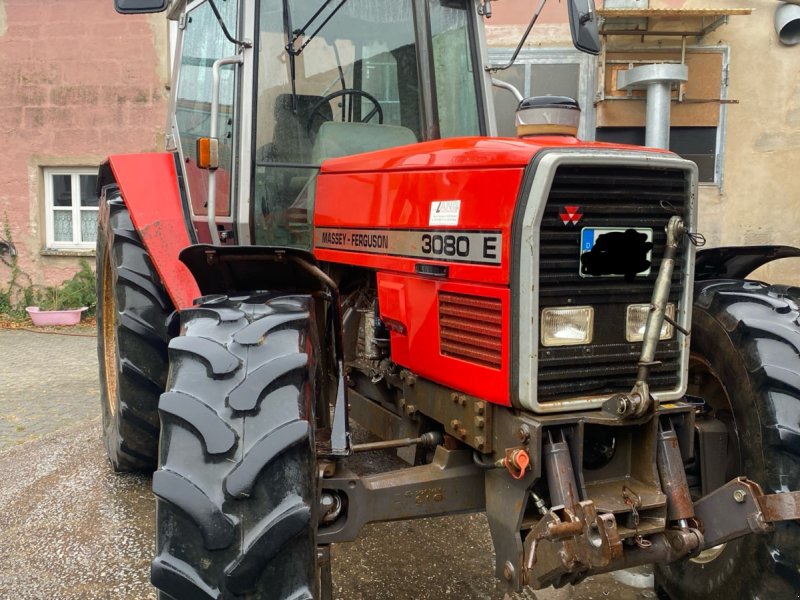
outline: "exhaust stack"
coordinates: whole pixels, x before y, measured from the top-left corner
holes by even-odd
[[[669,64],[664,63],[639,66],[619,73],[617,86],[619,90],[647,89],[646,128],[646,138],[645,145],[649,147],[669,149],[669,139],[672,84],[688,81],[688,66],[681,64]]]

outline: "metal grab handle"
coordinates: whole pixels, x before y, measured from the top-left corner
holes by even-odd
[[[220,67],[231,64],[243,64],[244,59],[241,54],[236,56],[220,58],[213,63],[212,70],[212,92],[210,132],[209,137],[213,139],[217,139],[220,87]],[[212,244],[216,246],[220,246],[220,240],[216,225],[216,169],[210,169],[208,175],[207,218]]]
[[[511,84],[495,78],[492,78],[492,86],[500,88],[505,89],[511,92],[515,97],[518,102],[522,102],[523,96],[517,88]]]

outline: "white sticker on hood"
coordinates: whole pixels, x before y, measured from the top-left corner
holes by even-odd
[[[431,205],[429,221],[429,226],[452,225],[458,225],[459,221],[461,200],[444,200],[442,201],[433,201]]]

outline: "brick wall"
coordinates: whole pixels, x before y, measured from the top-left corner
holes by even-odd
[[[37,283],[58,283],[71,276],[78,264],[78,257],[43,255],[45,231],[42,166],[96,166],[109,154],[161,150],[167,100],[167,25],[164,16],[121,16],[114,11],[113,0],[0,0],[0,197],[0,223],[6,216],[23,267]],[[8,276],[0,264],[0,287]]]

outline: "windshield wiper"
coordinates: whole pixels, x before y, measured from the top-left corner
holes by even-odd
[[[293,30],[290,6],[290,0],[283,0],[284,29],[287,42],[285,49],[289,56],[289,64],[292,93],[292,109],[297,112],[296,71],[296,58],[345,4],[348,0],[342,0],[305,41],[299,49],[294,46],[296,42],[334,0],[325,0],[305,25],[297,30]],[[340,77],[344,86],[344,75],[340,67]],[[338,50],[337,52],[337,63],[338,61]]]
[[[296,56],[300,55],[307,46],[337,13],[343,7],[347,0],[341,0],[338,4],[324,20],[303,43],[299,48],[295,48],[295,43],[300,37],[304,36],[306,31],[327,7],[331,4],[333,0],[326,0],[304,26],[294,31],[291,40],[287,46],[287,50],[291,55]]]

